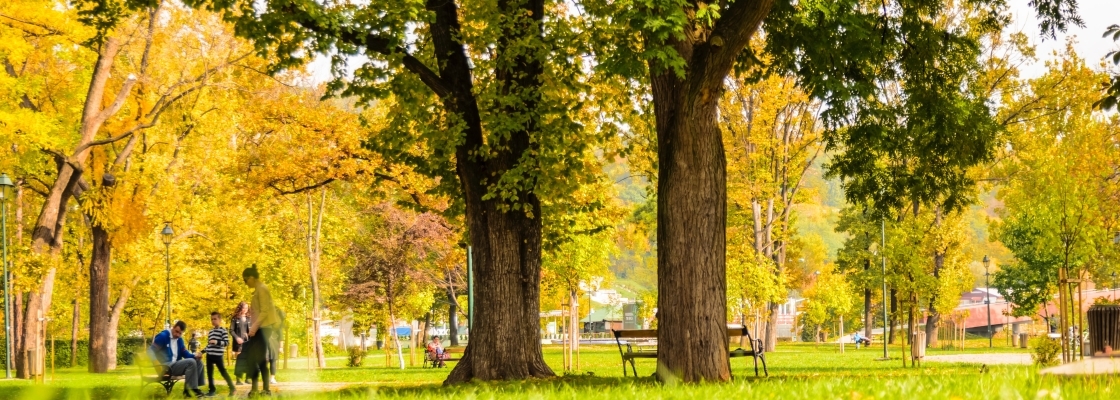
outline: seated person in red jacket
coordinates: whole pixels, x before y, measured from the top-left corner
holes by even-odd
[[[438,367],[444,367],[444,360],[450,359],[448,355],[441,344],[441,338],[438,336],[433,336],[432,341],[427,344],[426,352],[430,361],[436,362]]]

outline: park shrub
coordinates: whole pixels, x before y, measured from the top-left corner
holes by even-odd
[[[46,342],[48,357],[45,361],[48,368],[53,361],[56,368],[64,368],[88,365],[88,340],[77,340],[77,351],[76,364],[71,365],[70,352],[70,339],[56,339]],[[118,340],[117,355],[118,365],[133,365],[133,360],[136,355],[144,353],[145,340],[141,338],[121,338]],[[2,363],[6,353],[5,347],[0,342],[0,363]],[[49,357],[53,351],[53,360]]]
[[[346,350],[335,344],[335,338],[331,336],[323,336],[322,341],[322,347],[324,355],[329,356],[339,355],[343,355],[347,354]]]
[[[347,365],[350,367],[361,367],[363,362],[364,357],[367,352],[359,347],[355,346],[348,349],[348,361]]]
[[[1050,338],[1046,336],[1041,336],[1033,340],[1031,345],[1033,350],[1032,359],[1035,365],[1040,366],[1050,366],[1058,364],[1058,355],[1061,351],[1061,345],[1058,340]]]

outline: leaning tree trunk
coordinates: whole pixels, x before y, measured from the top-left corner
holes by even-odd
[[[129,299],[131,294],[131,288],[135,286],[139,281],[139,277],[135,277],[129,285],[122,289],[118,298],[109,313],[109,318],[107,330],[105,337],[107,345],[104,352],[108,357],[108,371],[116,370],[118,361],[117,357],[119,320],[125,305]]]

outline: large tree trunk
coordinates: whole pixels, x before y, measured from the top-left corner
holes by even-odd
[[[704,23],[695,21],[679,36],[645,38],[649,46],[672,48],[687,65],[677,68],[654,59],[648,61],[656,122],[658,153],[657,253],[658,257],[658,375],[665,379],[672,375],[687,382],[730,380],[726,324],[726,168],[722,137],[717,121],[718,101],[723,90],[723,81],[770,9],[772,1],[732,2],[708,33],[702,32]]]
[[[110,338],[108,337],[110,316],[109,293],[109,279],[112,251],[109,235],[102,222],[90,217],[93,248],[90,261],[89,278],[89,316],[90,336],[88,344],[89,358],[88,372],[100,373],[109,372],[110,360],[115,358],[115,352],[110,355],[108,350]],[[111,175],[106,174],[102,181],[103,187],[107,190],[111,189],[115,182]]]
[[[70,191],[82,172],[74,169],[74,165],[82,165],[90,153],[90,144],[105,121],[120,109],[135,80],[129,80],[121,89],[112,105],[106,109],[102,108],[105,91],[113,64],[122,44],[115,38],[109,38],[100,46],[98,58],[95,64],[84,105],[80,130],[81,137],[73,155],[59,164],[59,172],[43,204],[32,234],[32,249],[37,253],[43,253],[55,243],[55,239],[60,230],[58,225],[61,214],[65,212],[66,204],[70,196]]]
[[[448,304],[448,327],[449,345],[453,347],[459,346],[458,335],[458,308],[457,299],[455,298],[453,290],[449,289],[447,290]]]
[[[475,299],[472,311],[471,339],[461,360],[446,379],[445,385],[473,380],[502,380],[555,376],[544,361],[539,336],[539,312],[542,226],[540,200],[532,189],[517,194],[518,207],[510,210],[500,197],[483,199],[488,190],[484,182],[520,166],[523,157],[536,151],[536,145],[529,138],[539,130],[538,108],[543,68],[540,52],[524,48],[540,35],[544,13],[544,0],[534,0],[514,3],[499,0],[497,7],[512,18],[502,25],[496,55],[502,62],[494,77],[500,84],[500,95],[520,98],[519,102],[491,111],[502,113],[511,119],[525,121],[522,125],[507,131],[503,143],[488,143],[496,149],[490,158],[483,159],[473,153],[484,145],[480,113],[472,89],[470,66],[463,46],[458,40],[459,31],[458,10],[455,2],[429,0],[426,6],[435,13],[435,22],[430,28],[437,54],[446,55],[440,62],[440,75],[451,91],[442,98],[445,108],[458,114],[464,122],[464,140],[456,149],[456,165],[465,200],[468,231],[475,262]]]
[[[42,323],[40,319],[44,317],[45,310],[49,310],[51,297],[53,293],[53,286],[56,270],[52,267],[44,276],[41,286],[35,291],[29,294],[26,303],[26,309],[23,314],[22,331],[22,338],[18,341],[19,347],[13,350],[17,353],[16,361],[17,377],[24,379],[31,377],[35,371],[30,370],[33,361],[27,357],[29,350],[36,350],[38,359],[42,360],[45,349],[41,335]]]
[[[672,376],[688,382],[729,380],[728,341],[726,330],[726,235],[726,168],[722,140],[716,117],[716,106],[722,89],[720,85],[691,89],[670,70],[652,77],[659,146],[658,209],[657,253],[658,257],[658,373],[664,380]]]
[[[541,220],[516,211],[504,212],[498,210],[496,202],[468,202],[467,216],[474,257],[475,297],[470,340],[463,358],[448,377],[446,383],[464,382],[471,379],[490,380],[522,379],[532,377],[547,377],[555,375],[544,361],[540,343],[539,326],[539,293],[541,237]],[[536,216],[540,213],[539,202],[532,196]]]
[[[121,108],[131,88],[135,83],[135,79],[127,79],[111,104],[103,109],[103,101],[112,66],[122,43],[115,38],[110,38],[99,47],[98,59],[95,64],[84,105],[80,129],[80,139],[72,154],[60,163],[58,174],[46,197],[32,232],[32,251],[39,254],[58,251],[61,245],[62,223],[68,202],[81,176],[82,171],[74,168],[83,164],[90,154],[91,144],[103,123]],[[41,311],[48,311],[53,289],[54,268],[50,268],[39,290],[33,294],[27,304],[26,321],[22,332],[24,336],[20,341],[22,346],[17,350],[17,357],[24,358],[21,354],[31,346],[40,346],[42,340],[36,319]],[[17,362],[17,377],[28,378],[27,359]]]

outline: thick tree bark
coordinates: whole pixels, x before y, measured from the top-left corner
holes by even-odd
[[[60,164],[58,174],[43,204],[32,234],[32,250],[38,253],[45,253],[55,242],[55,238],[60,230],[58,225],[60,214],[64,212],[71,188],[81,174],[81,170],[75,170],[74,166],[83,164],[90,153],[90,144],[105,121],[120,109],[135,80],[128,80],[116,97],[113,104],[106,108],[102,108],[105,91],[113,64],[121,46],[120,40],[110,37],[100,47],[85,100],[80,131],[81,137],[72,155]]]
[[[445,111],[457,117],[456,129],[462,129],[455,151],[455,166],[466,209],[465,216],[476,265],[474,272],[477,279],[471,337],[463,356],[444,383],[449,384],[473,380],[504,380],[555,376],[544,361],[539,340],[539,293],[542,222],[540,200],[534,192],[536,183],[527,183],[528,189],[516,194],[517,207],[511,210],[502,198],[482,199],[489,191],[487,183],[513,169],[523,167],[522,162],[537,151],[531,137],[539,132],[539,102],[545,52],[531,47],[542,36],[544,0],[517,2],[498,0],[498,9],[510,18],[502,21],[494,54],[500,61],[493,74],[500,96],[520,99],[516,102],[496,102],[492,113],[501,114],[521,123],[515,128],[508,127],[491,142],[485,142],[481,114],[473,84],[471,65],[461,38],[458,4],[452,1],[428,0],[425,7],[434,14],[427,28],[439,72],[430,69],[403,49],[388,48],[384,39],[361,28],[323,25],[306,10],[290,9],[300,24],[309,29],[336,36],[341,40],[375,53],[401,56],[405,69],[414,74],[439,97]]]
[[[452,2],[428,0],[428,8],[436,13],[436,23],[430,26],[436,53],[448,55],[440,61],[442,79],[453,91],[443,98],[446,109],[459,114],[466,124],[464,142],[456,149],[457,171],[465,198],[468,232],[473,248],[476,282],[471,337],[463,357],[446,379],[445,384],[478,380],[502,380],[555,376],[544,361],[539,336],[539,315],[542,225],[540,200],[532,190],[519,194],[517,201],[523,206],[514,210],[506,210],[500,198],[482,199],[488,191],[484,181],[518,166],[524,156],[535,151],[535,146],[529,138],[539,130],[537,113],[543,68],[538,52],[527,50],[523,41],[540,35],[545,8],[543,0],[530,0],[518,3],[499,0],[498,7],[509,15],[523,15],[505,23],[497,45],[497,56],[505,66],[494,71],[501,95],[519,97],[522,102],[494,111],[507,114],[511,118],[524,117],[524,125],[510,132],[503,149],[484,161],[471,153],[483,146],[483,135],[477,102],[472,92],[471,73],[463,46],[458,40],[459,27],[457,6]]]
[[[936,290],[930,299],[925,328],[926,342],[928,348],[935,348],[938,344],[938,326],[941,315],[936,303],[938,299],[938,295]],[[938,280],[944,264],[945,254],[943,251],[935,250],[933,274],[935,280]],[[938,206],[935,210],[935,226],[940,227],[942,223],[941,209]]]
[[[93,246],[89,271],[89,306],[90,336],[88,344],[89,358],[88,371],[95,373],[103,373],[109,371],[110,360],[115,358],[115,352],[109,355],[108,350],[110,338],[108,338],[110,317],[109,292],[109,279],[112,251],[109,234],[100,221],[90,218],[91,233]],[[106,174],[102,180],[102,185],[105,190],[111,190],[115,183],[115,179],[110,175]]]
[[[453,347],[459,346],[458,333],[458,308],[457,299],[455,298],[453,290],[449,289],[447,290],[448,304],[448,327],[449,345]]]
[[[721,88],[717,86],[690,90],[670,70],[652,77],[655,106],[657,110],[659,154],[658,203],[658,345],[658,373],[663,379],[673,376],[688,382],[707,380],[725,381],[730,379],[727,349],[726,322],[726,266],[725,262],[726,202],[726,169],[721,134],[716,123],[716,107]],[[691,98],[694,90],[704,94],[698,98]]]
[[[23,379],[31,377],[34,372],[31,367],[32,360],[27,357],[29,350],[36,350],[37,356],[41,361],[44,354],[44,344],[40,334],[43,321],[39,320],[44,317],[44,310],[49,310],[51,297],[53,293],[53,286],[56,270],[52,267],[44,276],[42,286],[27,296],[26,308],[23,314],[22,335],[18,342],[20,346],[14,350],[17,354],[16,361],[17,377]]]
[[[684,37],[647,38],[648,43],[663,39],[687,64],[683,75],[656,60],[651,60],[649,65],[658,141],[658,307],[658,373],[662,380],[672,376],[687,382],[730,380],[726,328],[726,163],[717,114],[723,83],[734,62],[769,12],[771,0],[734,2],[723,13],[708,36],[686,27]]]

